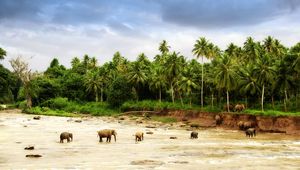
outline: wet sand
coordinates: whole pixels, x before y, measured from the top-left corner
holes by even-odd
[[[0,169],[129,169],[226,169],[300,169],[300,137],[281,134],[260,133],[254,138],[250,139],[245,137],[244,132],[233,130],[225,130],[216,128],[206,129],[198,129],[199,139],[189,139],[190,131],[157,123],[158,128],[145,128],[146,124],[141,124],[127,119],[122,121],[117,119],[104,117],[76,118],[41,116],[41,120],[33,120],[34,115],[30,115],[13,113],[4,113],[3,110],[0,114]],[[117,129],[117,142],[105,143],[107,142],[100,143],[96,131],[105,128]],[[70,143],[59,143],[59,134],[64,131],[68,131],[73,133],[75,139]],[[151,131],[155,134],[145,134],[144,141],[136,143],[133,134],[137,131]],[[30,158],[24,157],[28,154],[39,154],[43,156],[39,158]],[[35,150],[23,150],[29,145],[33,145]],[[81,124],[74,121],[78,119],[82,119]],[[176,136],[178,139],[170,139],[171,136]]]

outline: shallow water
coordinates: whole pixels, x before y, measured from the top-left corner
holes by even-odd
[[[77,118],[73,118],[41,116],[41,120],[33,120],[33,115],[6,113],[0,113],[0,169],[101,169],[215,169],[219,168],[228,169],[300,169],[300,137],[281,134],[276,134],[260,133],[254,138],[250,139],[245,137],[244,133],[234,130],[212,129],[204,129],[198,130],[199,134],[199,138],[193,140],[189,139],[190,131],[179,129],[172,129],[167,126],[163,126],[153,129],[145,128],[145,124],[137,124],[130,120],[121,121],[110,118],[84,118],[81,123],[74,122]],[[96,131],[105,128],[117,129],[117,142],[105,143],[99,143]],[[59,134],[64,131],[68,131],[73,133],[75,139],[70,143],[59,143]],[[145,134],[144,141],[136,143],[133,134],[137,131],[154,131],[153,135]],[[26,154],[41,154],[42,158],[25,158]],[[35,149],[31,151],[23,149],[29,145],[34,145]],[[170,136],[176,136],[178,139],[169,139]]]

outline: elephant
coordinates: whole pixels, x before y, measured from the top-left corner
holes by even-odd
[[[191,135],[191,139],[195,139],[198,138],[198,132],[192,131],[190,137]]]
[[[219,115],[215,115],[216,125],[220,125],[222,122],[223,121],[221,116]]]
[[[255,126],[255,122],[251,121],[248,121],[244,122],[243,126],[244,130],[248,129],[249,128],[254,128]]]
[[[113,135],[116,143],[116,138],[117,132],[113,129],[102,129],[104,130],[97,131],[99,138],[99,142],[103,142],[102,141],[103,136],[105,138],[107,138],[106,142],[110,142],[111,140],[111,136]]]
[[[233,111],[234,107],[232,104],[229,104],[229,111]],[[225,111],[228,111],[228,108],[226,103],[223,107],[224,112]]]
[[[247,138],[248,135],[249,138],[252,137],[256,136],[256,129],[254,128],[248,128],[245,132]]]
[[[245,105],[243,104],[237,104],[235,107],[235,111],[240,112],[244,110],[245,109]]]
[[[135,141],[137,142],[138,141],[142,141],[144,139],[143,135],[144,137],[144,133],[142,132],[136,132],[135,137]]]
[[[240,130],[245,130],[249,128],[254,128],[255,126],[255,122],[251,121],[239,121],[237,124]]]
[[[66,139],[67,139],[67,142],[73,141],[73,134],[68,132],[62,132],[60,135],[60,143],[63,143],[63,140]]]

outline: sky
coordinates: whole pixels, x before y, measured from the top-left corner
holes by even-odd
[[[7,56],[4,61],[0,61],[5,66],[10,68],[9,60],[21,56],[28,61],[32,70],[44,71],[49,66],[50,62],[56,56],[61,64],[70,67],[70,61],[76,56],[81,58],[85,54],[97,58],[99,65],[111,60],[114,53],[118,51],[125,57],[131,61],[135,60],[140,53],[145,53],[150,60],[159,53],[158,48],[160,42],[165,39],[173,51],[179,52],[188,59],[196,58],[191,52],[196,40],[200,37],[205,37],[210,41],[224,50],[230,42],[242,46],[247,37],[252,36],[256,41],[261,41],[269,35],[280,40],[282,44],[289,47],[300,41],[300,0],[172,0],[0,0],[0,47],[7,51]]]

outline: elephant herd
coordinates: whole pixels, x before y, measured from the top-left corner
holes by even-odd
[[[253,127],[255,126],[253,122],[245,122],[241,121],[237,123],[239,124],[238,125],[241,130],[245,130],[246,137],[252,137],[256,136],[256,129]],[[111,137],[114,136],[115,143],[116,141],[116,137],[117,133],[116,130],[112,129],[102,129],[104,130],[97,131],[97,135],[99,138],[99,142],[103,142],[102,138],[106,138],[106,142],[111,142]],[[73,134],[68,132],[62,132],[60,135],[60,143],[64,143],[62,142],[66,139],[68,143],[69,142],[73,141]],[[136,142],[144,140],[144,133],[139,131],[135,133],[135,140]],[[197,139],[198,137],[198,132],[192,131],[190,134],[190,138],[193,139]]]

